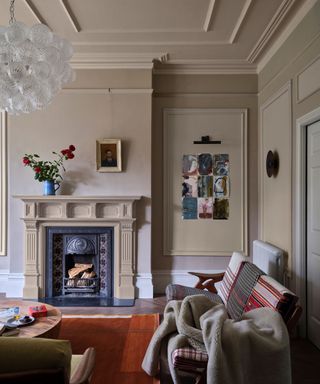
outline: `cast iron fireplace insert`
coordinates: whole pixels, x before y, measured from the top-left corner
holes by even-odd
[[[57,306],[130,306],[134,304],[134,300],[117,299],[113,297],[113,228],[109,227],[48,227],[46,230],[46,260],[45,297],[44,302]]]

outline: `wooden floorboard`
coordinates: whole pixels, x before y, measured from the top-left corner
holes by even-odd
[[[310,341],[301,338],[291,339],[291,348],[292,370],[292,384],[319,384],[320,382],[319,366],[320,362],[320,350],[313,345]]]
[[[166,297],[160,297],[152,299],[135,299],[135,305],[131,307],[59,307],[63,315],[64,314],[108,314],[112,315],[117,314],[140,314],[159,313],[163,313],[164,308],[166,304]]]

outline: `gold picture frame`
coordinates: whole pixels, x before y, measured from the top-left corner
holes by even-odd
[[[121,139],[102,139],[96,141],[96,152],[97,172],[122,172],[121,144]]]

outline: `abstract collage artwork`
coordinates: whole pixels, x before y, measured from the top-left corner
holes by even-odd
[[[217,154],[203,153],[197,155],[189,154],[183,155],[182,164],[182,174],[183,178],[182,189],[182,218],[185,220],[210,219],[217,220],[227,220],[229,217],[230,178],[230,173],[229,154]]]

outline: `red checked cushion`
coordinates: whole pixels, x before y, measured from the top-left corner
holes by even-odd
[[[244,261],[248,261],[248,257],[245,256],[240,253],[236,252],[234,252],[231,258],[228,266],[223,278],[217,290],[219,295],[223,301],[226,306],[227,302],[232,288],[241,266]]]
[[[207,367],[208,357],[207,353],[195,349],[191,347],[186,347],[184,348],[180,348],[175,350],[172,354],[172,360],[174,367],[182,370],[199,372]]]
[[[292,292],[271,277],[266,275],[262,275],[258,280],[254,287],[245,307],[243,311],[247,312],[253,309],[263,307],[268,307],[272,308],[280,313],[286,322],[292,311],[292,310],[298,299]]]

